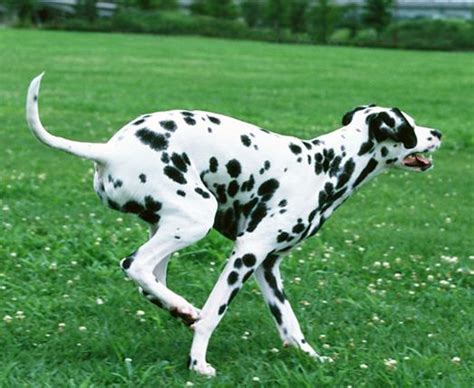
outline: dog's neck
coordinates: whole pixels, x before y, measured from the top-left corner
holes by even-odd
[[[318,203],[317,213],[319,213],[323,221],[329,217],[335,209],[341,205],[354,191],[384,170],[385,164],[381,162],[380,158],[377,159],[378,148],[375,146],[370,149],[366,150],[364,145],[368,140],[368,135],[362,131],[352,131],[345,127],[311,140],[313,147],[311,151],[313,158],[312,167],[317,175],[319,180],[316,194]]]
[[[350,161],[354,162],[354,170],[346,186],[352,191],[356,188],[369,181],[383,171],[385,167],[385,163],[381,163],[380,156],[378,159],[379,148],[374,143],[369,141],[368,134],[364,131],[358,131],[345,127],[339,129],[311,140],[316,147],[315,153],[321,153],[325,156],[332,154],[329,150],[333,150],[334,154],[333,158],[341,157],[338,170],[333,173],[332,177],[338,177],[343,171],[344,165]],[[315,159],[313,163],[318,163]]]

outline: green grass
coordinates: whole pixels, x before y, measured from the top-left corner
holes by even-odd
[[[182,386],[189,380],[196,385],[222,386],[251,385],[307,387],[412,386],[471,387],[473,368],[473,200],[474,56],[470,54],[292,46],[208,39],[0,30],[0,318],[12,316],[0,321],[0,387]],[[46,69],[41,98],[42,119],[52,132],[71,138],[90,141],[105,141],[124,123],[145,112],[174,108],[203,109],[229,114],[282,133],[311,137],[337,128],[343,113],[358,104],[374,102],[407,110],[420,123],[442,130],[445,142],[435,157],[435,169],[423,175],[392,171],[367,185],[333,216],[316,238],[309,239],[282,263],[287,290],[307,338],[322,353],[336,358],[335,364],[319,365],[293,350],[282,348],[273,323],[253,280],[240,293],[212,338],[207,359],[218,369],[218,376],[211,381],[186,371],[185,362],[192,338],[189,329],[142,299],[120,271],[117,263],[146,239],[146,227],[133,218],[102,208],[92,189],[92,164],[41,146],[26,129],[24,103],[29,80]],[[201,307],[231,247],[226,239],[215,234],[183,252],[170,263],[169,285]],[[383,364],[390,357],[398,362],[394,371]]]

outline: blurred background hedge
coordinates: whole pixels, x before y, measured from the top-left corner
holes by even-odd
[[[69,1],[69,8],[52,7],[50,2],[38,0],[0,0],[3,11],[3,22],[22,27],[34,27],[82,31],[125,32],[179,35],[199,35],[225,38],[259,40],[275,42],[344,45],[432,50],[474,50],[474,20],[428,19],[394,20],[394,10],[397,3],[392,0],[368,0],[356,3],[340,2],[333,0],[193,0],[186,1],[170,0],[127,0],[109,3],[86,0]],[[100,8],[108,4],[109,8]]]

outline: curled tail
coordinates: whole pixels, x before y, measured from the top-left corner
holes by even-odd
[[[93,160],[100,163],[105,163],[108,158],[108,149],[107,144],[101,143],[90,143],[74,141],[52,135],[44,128],[39,118],[38,99],[40,85],[44,72],[32,80],[28,90],[26,106],[26,116],[28,124],[33,133],[40,141],[49,146],[75,155],[87,159]]]

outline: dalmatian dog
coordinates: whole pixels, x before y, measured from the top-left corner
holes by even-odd
[[[426,171],[432,167],[431,157],[422,156],[440,148],[441,134],[438,130],[416,125],[413,118],[396,108],[385,108],[373,105],[360,106],[344,115],[341,128],[317,138],[306,140],[277,134],[248,123],[223,115],[202,111],[173,110],[142,115],[124,126],[105,144],[77,142],[52,135],[45,130],[39,119],[38,97],[42,74],[31,82],[27,98],[27,121],[34,135],[42,142],[52,147],[95,162],[94,188],[102,203],[117,211],[135,214],[149,225],[150,239],[120,263],[122,269],[139,287],[140,292],[152,303],[180,318],[195,331],[189,358],[189,368],[202,375],[213,376],[216,370],[206,361],[206,352],[210,338],[232,301],[249,278],[254,276],[273,317],[283,343],[297,348],[320,361],[325,361],[305,339],[295,314],[284,292],[279,266],[284,255],[298,243],[315,234],[336,209],[357,189],[384,170],[395,167],[411,171]],[[173,253],[203,239],[212,228],[236,243],[210,295],[201,310],[168,288],[166,282],[167,264]]]

